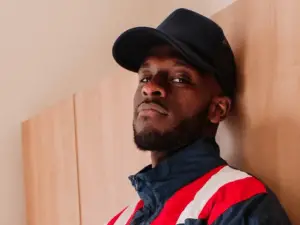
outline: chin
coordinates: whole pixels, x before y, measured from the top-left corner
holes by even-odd
[[[158,134],[162,133],[162,131],[156,127],[148,125],[149,126],[135,126],[134,128],[135,134],[140,135],[146,135],[150,133],[158,133]]]
[[[144,123],[140,124],[141,123],[137,123],[133,125],[134,135],[134,141],[139,150],[146,151],[158,151],[162,152],[169,151],[169,148],[173,146],[171,142],[174,142],[175,140],[172,134],[172,129],[168,129],[168,126],[161,126],[165,124]]]
[[[141,119],[134,121],[134,129],[137,134],[145,134],[154,132],[156,133],[160,133],[162,134],[167,131],[170,130],[170,126],[169,125],[164,123],[160,121],[161,122],[155,122],[145,119],[141,120]]]

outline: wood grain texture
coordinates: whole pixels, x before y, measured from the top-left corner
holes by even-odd
[[[80,219],[78,189],[76,147],[75,143],[74,108],[73,99],[69,99],[58,104],[52,108],[23,123],[22,127],[23,145],[23,151],[25,178],[26,201],[27,209],[27,225],[80,225]]]
[[[233,155],[239,159],[230,159],[244,169],[259,177],[274,190],[287,210],[294,225],[300,225],[300,179],[298,168],[300,157],[300,106],[299,102],[300,92],[300,29],[299,22],[300,0],[239,0],[219,13],[213,16],[214,20],[223,27],[234,50],[237,59],[239,75],[238,104],[233,116],[222,126],[218,135],[221,147],[227,151],[234,151],[234,154],[225,153],[229,156]],[[230,143],[225,139],[230,138]]]
[[[132,126],[133,104],[133,95],[137,82],[137,77],[133,74],[127,74],[124,71],[122,75],[109,76],[103,79],[99,85],[94,89],[81,92],[76,95],[76,112],[79,165],[82,225],[96,225],[103,224],[109,219],[126,206],[136,197],[135,192],[127,177],[137,172],[150,162],[150,158],[148,154],[139,152],[134,145],[133,140]]]

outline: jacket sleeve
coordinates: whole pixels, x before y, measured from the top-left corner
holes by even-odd
[[[267,193],[257,195],[246,200],[238,203],[234,205],[228,209],[215,220],[211,225],[292,225],[286,213],[275,195],[269,190]]]

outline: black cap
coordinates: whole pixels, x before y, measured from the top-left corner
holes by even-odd
[[[113,49],[113,57],[119,65],[130,71],[137,72],[152,47],[162,44],[169,44],[182,54],[186,61],[197,68],[213,74],[221,87],[225,95],[233,97],[236,89],[235,64],[233,53],[221,27],[210,19],[204,16],[190,10],[181,8],[174,11],[156,28],[146,27],[138,27],[130,29],[120,35],[114,44]]]

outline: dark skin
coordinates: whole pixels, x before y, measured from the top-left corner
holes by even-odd
[[[170,131],[186,118],[194,116],[200,111],[207,110],[207,121],[210,121],[204,126],[199,128],[201,137],[215,137],[219,123],[226,118],[230,110],[231,104],[231,99],[223,95],[220,87],[212,75],[202,73],[189,64],[172,48],[168,46],[161,46],[153,48],[139,70],[139,84],[136,91],[134,99],[134,127],[137,133],[146,132],[150,132],[154,130],[162,133]],[[160,162],[168,157],[169,153],[155,150],[156,149],[147,149],[151,152],[152,166],[154,167]]]

